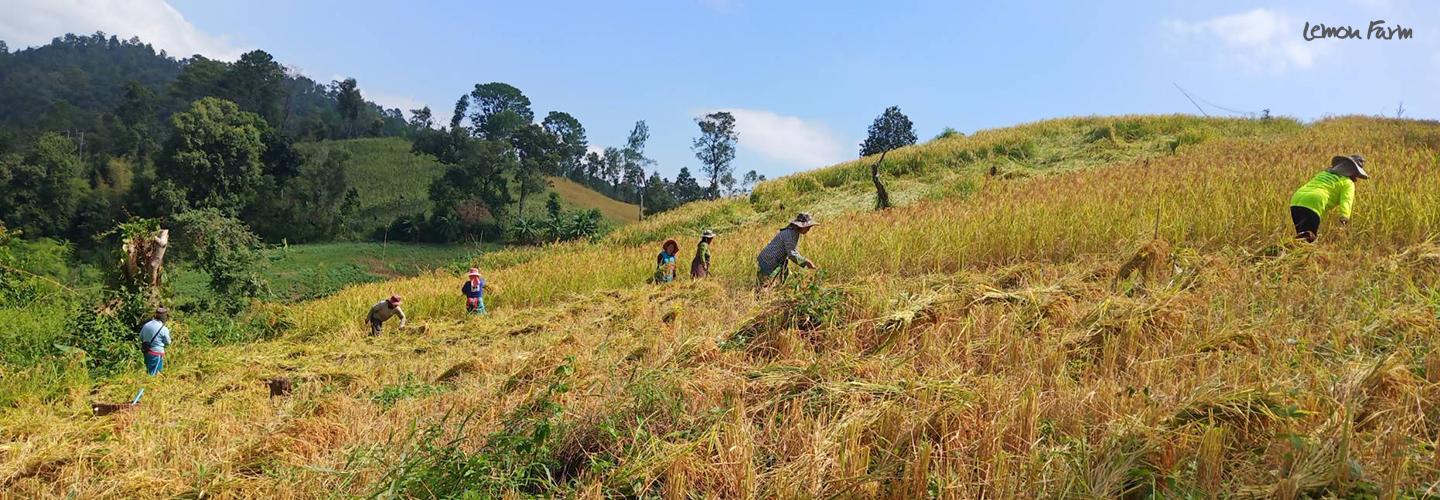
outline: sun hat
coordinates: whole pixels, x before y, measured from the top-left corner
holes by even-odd
[[[673,239],[667,239],[662,245],[662,249],[667,249],[672,245],[676,248],[676,252],[678,253],[679,247],[678,243]]]
[[[470,268],[468,273],[467,276],[480,276],[481,274],[478,268],[473,267],[471,268]]]
[[[163,319],[168,318],[169,314],[168,308],[162,306],[156,308],[154,312],[154,317]]]
[[[392,294],[388,300],[391,304],[400,304],[402,301],[402,297],[397,294]]]
[[[799,212],[790,223],[790,225],[800,228],[805,228],[820,224],[807,212]]]
[[[1328,171],[1335,174],[1349,177],[1351,176],[1363,179],[1369,179],[1369,175],[1364,169],[1365,159],[1360,155],[1352,155],[1348,156],[1336,156],[1332,158],[1332,166]]]
[[[702,232],[701,237],[704,238],[713,238],[717,235],[714,231],[707,229]]]

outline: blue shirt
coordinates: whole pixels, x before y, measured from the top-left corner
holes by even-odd
[[[461,289],[462,293],[468,298],[479,299],[483,297],[484,290],[486,281],[483,278],[479,280],[477,285],[468,280],[464,282]]]
[[[663,250],[657,257],[657,265],[655,277],[655,282],[670,282],[674,280],[676,273],[676,256]]]
[[[171,339],[169,329],[165,326],[163,322],[157,319],[152,319],[144,324],[140,330],[139,335],[140,341],[145,345],[147,353],[162,354],[165,352],[165,347],[171,343]]]

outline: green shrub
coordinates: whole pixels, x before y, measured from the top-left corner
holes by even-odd
[[[808,331],[817,330],[833,324],[840,317],[846,298],[842,290],[824,285],[824,276],[818,273],[794,280],[785,290],[782,302],[787,305],[786,313],[781,315],[791,328]]]
[[[434,385],[415,379],[413,374],[407,374],[400,383],[383,387],[370,399],[386,410],[391,409],[398,401],[415,398],[421,398],[446,392],[449,387],[442,385]]]
[[[250,299],[259,297],[268,291],[268,285],[263,276],[263,269],[266,262],[261,252],[261,241],[243,222],[213,209],[190,210],[174,218],[180,229],[177,248],[178,252],[191,259],[209,276],[209,283],[216,305],[229,312],[237,312],[247,305]]]
[[[1038,148],[1037,144],[1033,140],[1028,139],[1024,140],[1015,140],[996,143],[991,148],[991,152],[997,156],[1003,156],[1018,161],[1023,161],[1028,160],[1037,156]]]
[[[1210,129],[1201,127],[1195,127],[1183,131],[1170,141],[1170,149],[1171,153],[1177,152],[1179,147],[1200,144],[1210,139],[1213,134]]]
[[[551,372],[549,386],[528,403],[519,407],[504,419],[502,428],[486,436],[483,446],[472,454],[463,450],[469,439],[465,430],[473,416],[465,416],[452,424],[452,415],[448,413],[437,423],[413,431],[397,447],[398,455],[393,462],[382,456],[386,473],[377,483],[376,497],[485,498],[499,498],[515,491],[538,496],[556,496],[567,469],[557,457],[557,448],[564,436],[564,407],[556,400],[570,389],[569,382],[574,372],[572,357]]]
[[[1118,119],[1113,124],[1114,133],[1122,140],[1127,141],[1135,141],[1143,139],[1151,134],[1151,132],[1144,122],[1138,119]]]
[[[73,349],[83,350],[86,367],[96,376],[110,375],[124,369],[140,366],[141,359],[138,334],[139,318],[146,316],[141,310],[146,309],[145,302],[138,297],[122,295],[99,307],[81,309],[71,317],[57,343],[60,350],[68,352]]]
[[[816,331],[835,324],[840,319],[845,309],[848,298],[844,290],[824,285],[824,274],[819,272],[801,276],[792,275],[789,282],[781,285],[778,296],[758,314],[727,339],[721,347],[725,349],[736,349],[748,347],[753,340],[787,329],[806,331]]]
[[[1118,134],[1113,126],[1108,124],[1099,125],[1092,128],[1085,134],[1085,140],[1088,144],[1107,140],[1113,142]]]
[[[789,182],[790,187],[796,194],[806,194],[818,191],[822,188],[822,184],[816,180],[814,176],[808,175],[802,175],[795,178]],[[838,185],[843,183],[843,176],[832,176],[838,179],[834,182]]]

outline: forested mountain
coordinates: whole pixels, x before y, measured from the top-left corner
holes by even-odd
[[[83,133],[84,153],[117,154],[132,151],[144,137],[136,137],[137,129],[165,123],[169,116],[201,97],[212,96],[238,103],[241,110],[258,114],[277,129],[298,140],[404,135],[407,127],[400,109],[387,109],[359,98],[353,80],[325,85],[287,69],[263,51],[251,51],[232,64],[197,55],[180,60],[135,38],[124,40],[98,32],[90,36],[67,35],[55,38],[50,44],[12,52],[0,41],[0,146],[6,151],[22,150],[43,131],[61,131],[79,142]]]
[[[64,35],[43,46],[12,52],[0,42],[0,223],[31,237],[56,237],[83,243],[120,221],[135,217],[166,217],[194,208],[214,208],[254,225],[302,217],[334,208],[315,203],[289,181],[302,175],[303,156],[292,146],[296,141],[410,135],[415,131],[398,109],[386,109],[364,99],[354,79],[322,85],[283,66],[262,50],[249,51],[232,63],[195,56],[179,60],[135,38],[124,40],[98,33],[88,36]]]
[[[704,138],[695,144],[711,186],[703,188],[686,168],[673,182],[659,176],[644,150],[650,134],[645,121],[637,121],[624,145],[589,154],[584,125],[563,110],[537,115],[522,90],[501,82],[478,84],[461,98],[447,121],[427,108],[412,110],[408,122],[400,109],[386,109],[365,99],[355,79],[320,84],[286,67],[262,50],[249,51],[230,63],[195,55],[180,60],[139,40],[97,33],[88,36],[64,35],[46,45],[12,52],[0,42],[0,224],[29,238],[50,237],[83,243],[133,218],[170,218],[192,210],[210,209],[237,220],[269,241],[329,241],[388,234],[386,227],[430,242],[504,238],[524,242],[551,241],[526,227],[562,227],[561,218],[585,229],[564,234],[585,235],[601,216],[553,213],[537,218],[525,206],[550,208],[548,177],[567,177],[617,200],[643,205],[646,213],[662,212],[689,201],[739,192],[728,166],[734,150],[733,118],[722,112],[699,121]],[[344,179],[345,156],[309,162],[297,143],[364,137],[405,137],[417,155],[433,157],[446,170],[428,189],[423,212],[360,215],[361,200],[373,198],[374,180]],[[375,218],[389,216],[391,223],[375,227]]]

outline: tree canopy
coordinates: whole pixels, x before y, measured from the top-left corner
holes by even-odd
[[[902,147],[915,144],[917,139],[911,120],[901,112],[897,106],[890,106],[879,115],[869,128],[867,137],[861,145],[860,156],[866,156],[876,154]]]
[[[197,100],[188,111],[178,113],[171,119],[175,132],[167,145],[157,171],[159,178],[176,185],[191,208],[212,208],[229,215],[235,215],[251,201],[263,174],[261,156],[264,149],[262,138],[266,128],[265,122],[257,115],[239,110],[235,103],[212,97]]]
[[[696,120],[701,132],[700,136],[693,140],[692,149],[702,165],[701,170],[709,180],[708,196],[718,198],[722,184],[734,184],[732,163],[735,156],[738,139],[733,115],[728,112],[720,111],[703,116]]]

